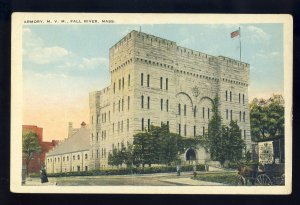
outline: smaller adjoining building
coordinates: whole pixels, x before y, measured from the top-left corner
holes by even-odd
[[[82,122],[80,128],[78,129],[66,139],[53,149],[46,154],[46,165],[47,173],[75,172],[76,171],[86,171],[90,170],[89,168],[90,158],[89,154],[90,146],[89,138],[91,134],[90,130],[84,121]]]
[[[33,157],[33,161],[32,159],[29,164],[28,171],[31,173],[39,173],[40,168],[45,164],[45,156],[47,152],[55,147],[59,142],[58,140],[53,140],[49,142],[43,141],[43,128],[39,127],[35,125],[23,125],[22,128],[22,132],[25,133],[32,132],[36,134],[38,139],[38,142],[41,148],[41,152],[39,153],[35,153]],[[23,159],[23,165],[25,168],[25,162]]]

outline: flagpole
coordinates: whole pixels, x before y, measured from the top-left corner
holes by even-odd
[[[241,47],[242,49],[241,44],[241,31],[239,26],[239,36],[240,50],[240,63],[241,61]]]

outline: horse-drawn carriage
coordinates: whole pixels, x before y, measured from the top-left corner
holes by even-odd
[[[248,164],[250,165],[241,164],[238,169],[238,175],[237,177],[239,186],[240,185],[245,185],[249,184],[254,185],[262,185],[266,186],[273,185],[284,185],[285,181],[284,167],[284,163],[280,163],[282,164],[267,164],[263,165],[259,164]]]

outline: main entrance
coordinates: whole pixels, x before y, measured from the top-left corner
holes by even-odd
[[[186,153],[186,161],[188,161],[190,165],[191,164],[192,164],[194,160],[195,162],[196,158],[196,153],[194,149],[193,148],[189,148]]]

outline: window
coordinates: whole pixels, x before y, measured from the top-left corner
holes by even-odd
[[[186,116],[186,105],[184,105],[184,116]]]
[[[240,110],[239,115],[239,120],[241,123],[241,115],[242,115]]]
[[[241,101],[241,96],[239,92],[239,104]]]
[[[243,96],[243,105],[245,101],[244,93]]]
[[[243,122],[245,122],[245,112],[243,112]]]
[[[228,109],[226,109],[226,120],[228,120]]]
[[[150,97],[148,95],[147,100],[147,109],[150,109]]]
[[[129,131],[129,119],[127,119],[127,131]]]
[[[147,87],[150,87],[150,75],[147,75]]]
[[[118,110],[120,113],[120,101],[119,99],[118,106]]]
[[[184,126],[184,136],[188,135],[187,134],[186,123]]]
[[[244,130],[244,140],[246,140],[246,130]]]
[[[205,134],[205,127],[203,125],[202,132],[204,136]]]
[[[228,99],[228,94],[226,89],[225,94],[226,102]]]
[[[166,78],[166,90],[168,90],[168,78]]]
[[[210,108],[208,108],[208,119],[210,119]]]
[[[113,103],[113,114],[115,111],[115,103]]]
[[[161,104],[160,102],[161,106],[161,112],[163,109],[163,99],[161,99]]]
[[[143,73],[141,73],[141,86],[143,86]]]
[[[167,98],[166,103],[166,110],[168,113],[169,109],[169,100]]]
[[[114,122],[113,124],[113,134],[114,132]]]
[[[194,136],[196,136],[196,126],[194,126]]]
[[[97,125],[99,122],[99,115],[97,113],[97,117],[96,121]]]
[[[98,137],[98,131],[97,133],[97,139],[96,137],[98,143],[99,140]]]
[[[169,129],[169,121],[167,121],[167,125]]]
[[[178,124],[178,134],[181,135],[181,124]]]
[[[80,160],[80,155],[77,155],[77,159]]]
[[[115,81],[113,87],[114,95],[115,93]]]
[[[181,104],[178,104],[178,114],[181,115]]]
[[[67,161],[69,161],[69,156],[67,156]]]
[[[230,90],[230,102],[232,102],[232,92]]]
[[[160,77],[160,89],[162,89],[163,83],[163,79],[164,78]]]
[[[123,119],[121,122],[121,132],[123,132]]]
[[[148,119],[148,132],[150,129],[150,119]]]
[[[118,134],[120,130],[120,122],[118,122]]]
[[[232,121],[233,120],[232,115],[232,110],[230,110],[230,120]]]
[[[128,88],[130,85],[130,73],[128,76]]]
[[[128,96],[128,111],[130,108],[130,96]]]
[[[88,154],[85,154],[85,159],[88,159]]]
[[[92,143],[94,139],[93,138],[94,137],[92,132],[92,141]]]
[[[99,150],[97,149],[96,157],[98,160],[99,156]]]
[[[144,118],[142,118],[141,123],[141,130],[144,131]]]
[[[144,96],[141,96],[141,108],[144,108]]]
[[[197,107],[195,105],[194,110],[194,117],[196,117]]]
[[[119,90],[121,90],[121,79],[119,79]]]
[[[122,79],[122,87],[124,90],[124,76]]]
[[[203,113],[202,111],[203,115],[203,120],[205,117],[205,108],[203,106]]]
[[[124,109],[124,99],[122,99],[122,112]]]

